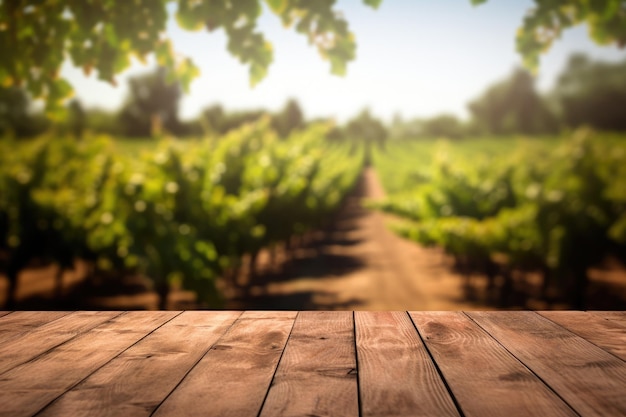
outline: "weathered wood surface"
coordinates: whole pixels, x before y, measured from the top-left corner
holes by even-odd
[[[514,416],[541,415],[626,416],[626,312],[273,312],[269,311],[161,312],[0,312],[0,416],[96,416],[100,415],[155,416],[201,415],[216,416]]]

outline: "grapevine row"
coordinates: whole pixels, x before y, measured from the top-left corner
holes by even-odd
[[[9,305],[14,301],[18,274],[35,258],[51,260],[63,268],[71,268],[77,258],[90,261],[97,271],[113,271],[116,275],[141,271],[153,281],[163,308],[172,281],[180,282],[184,288],[195,291],[201,301],[213,307],[221,305],[222,297],[216,285],[217,277],[239,264],[244,255],[256,256],[260,249],[320,226],[338,206],[356,181],[362,162],[359,158],[347,158],[348,151],[345,147],[333,146],[324,139],[328,128],[319,124],[294,133],[286,139],[279,139],[266,120],[261,120],[220,137],[182,143],[172,140],[162,140],[154,150],[137,155],[122,155],[115,153],[112,139],[104,137],[92,138],[80,142],[67,138],[47,137],[26,145],[5,141],[0,143],[0,256],[10,283]]]
[[[421,244],[442,247],[467,271],[480,271],[488,275],[488,287],[493,288],[498,276],[502,277],[501,299],[504,305],[510,293],[514,271],[539,271],[543,277],[542,295],[545,299],[549,288],[554,288],[576,308],[583,308],[588,282],[587,269],[599,264],[608,254],[626,260],[626,144],[622,137],[606,137],[581,130],[558,144],[544,144],[531,140],[514,146],[511,151],[498,151],[489,157],[481,158],[478,153],[455,154],[449,145],[444,144],[418,157],[423,163],[398,162],[393,153],[407,155],[414,144],[409,143],[392,145],[390,153],[378,155],[377,165],[385,186],[391,189],[399,189],[394,182],[403,184],[404,191],[398,191],[376,206],[407,220],[395,227],[399,233]],[[392,174],[400,169],[401,175],[396,180]]]

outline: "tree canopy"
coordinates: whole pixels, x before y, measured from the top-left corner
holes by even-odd
[[[132,56],[144,61],[154,52],[158,65],[166,68],[170,80],[178,79],[184,90],[188,90],[191,80],[200,73],[190,58],[177,55],[173,44],[166,31],[166,24],[171,10],[181,28],[192,31],[223,29],[228,39],[227,50],[249,68],[250,81],[253,86],[264,78],[273,59],[272,45],[257,28],[256,24],[265,3],[270,11],[279,17],[283,24],[306,36],[308,40],[330,64],[332,73],[344,75],[347,63],[355,58],[356,40],[342,14],[334,8],[334,0],[313,1],[305,0],[147,0],[122,1],[67,0],[62,2],[33,0],[7,0],[0,3],[0,86],[23,86],[35,98],[45,99],[48,112],[60,108],[61,102],[72,94],[72,86],[58,74],[66,57],[88,74],[95,70],[99,79],[115,84],[115,75],[130,67]],[[529,68],[537,68],[539,57],[566,28],[583,23],[588,25],[592,39],[600,44],[626,45],[626,3],[621,0],[535,0],[536,6],[525,16],[517,38],[517,48]],[[362,0],[369,6],[378,7],[382,0]],[[475,5],[487,0],[470,0]]]
[[[180,122],[178,118],[178,107],[181,96],[180,86],[177,82],[169,84],[166,81],[167,70],[160,66],[154,72],[134,77],[129,80],[129,95],[120,115],[120,123],[125,135],[136,137],[147,137],[164,128],[171,133],[180,133]]]
[[[543,99],[535,90],[533,77],[526,71],[522,69],[516,69],[510,77],[488,88],[486,92],[468,105],[470,112],[481,131],[498,135],[516,133],[532,134],[549,132],[556,128],[556,120],[547,107]]]
[[[563,120],[569,127],[575,127],[585,124],[601,130],[626,131],[626,61],[612,63],[591,61],[587,56],[580,54],[571,56],[565,69],[558,79],[553,93],[559,105]]]
[[[69,0],[61,2],[44,2],[37,0],[7,0],[0,3],[0,49],[3,55],[0,65],[0,85],[22,85],[36,98],[44,98],[49,110],[56,108],[62,100],[71,95],[72,86],[58,74],[66,56],[87,74],[95,70],[99,79],[115,84],[115,75],[130,67],[132,56],[144,61],[151,53],[155,54],[158,65],[167,68],[170,80],[178,79],[185,90],[200,72],[189,57],[178,57],[166,29],[170,3],[175,3],[175,18],[181,27],[190,31],[223,29],[228,39],[228,51],[249,67],[250,81],[253,86],[264,77],[273,58],[272,45],[256,27],[256,22],[262,11],[262,0],[239,0],[235,1],[209,0],[200,1],[184,0],[89,1],[83,0]],[[334,1],[280,0],[264,0],[270,10],[278,16],[286,27],[294,27],[297,32],[307,36],[309,43],[317,48],[322,57],[330,61],[332,73],[344,74],[347,62],[354,59],[356,44],[347,22],[333,6]],[[365,4],[376,8],[381,0],[363,0]]]
[[[534,70],[539,66],[539,56],[550,48],[553,42],[559,38],[564,30],[580,24],[587,24],[590,38],[598,44],[603,45],[616,45],[622,48],[626,46],[626,3],[622,0],[535,0],[536,5],[524,18],[516,39],[517,51],[522,55],[524,63],[529,69]],[[487,0],[472,0],[476,3],[481,3]]]
[[[272,117],[272,126],[281,137],[286,137],[293,131],[304,126],[304,114],[296,99],[289,99],[282,110]]]
[[[47,128],[48,124],[43,115],[32,112],[30,108],[30,98],[24,89],[13,86],[6,87],[0,86],[0,136],[6,135],[10,135],[18,137],[31,137],[39,134]]]
[[[356,144],[362,144],[365,148],[365,162],[367,165],[371,164],[372,158],[372,149],[375,145],[384,150],[388,134],[387,130],[382,122],[378,119],[371,115],[369,109],[364,109],[356,116],[348,122],[345,128],[345,135],[346,139],[352,142],[353,152],[356,148]]]

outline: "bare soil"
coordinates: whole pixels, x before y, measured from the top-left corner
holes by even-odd
[[[262,252],[257,260],[257,271],[253,276],[248,268],[242,268],[234,278],[219,281],[226,298],[225,309],[342,310],[483,310],[496,308],[527,309],[567,308],[567,304],[549,303],[532,297],[540,282],[533,274],[518,277],[514,291],[506,306],[495,304],[486,291],[486,278],[480,275],[466,276],[455,270],[452,260],[438,248],[425,248],[395,235],[387,226],[394,217],[364,208],[362,204],[365,199],[380,199],[385,193],[373,169],[367,168],[341,210],[326,230],[313,232],[298,240],[290,250],[280,247]],[[157,294],[150,290],[149,280],[141,277],[124,277],[95,286],[85,280],[85,264],[78,262],[74,271],[63,274],[63,298],[54,297],[54,278],[57,270],[54,265],[28,269],[20,275],[18,287],[18,309],[157,309]],[[626,268],[613,262],[591,271],[592,284],[589,290],[588,309],[626,309]],[[193,293],[175,290],[170,297],[168,307],[174,309],[203,308],[195,302]],[[0,276],[0,305],[4,305],[7,285],[6,278]]]
[[[449,267],[449,261],[440,250],[421,247],[399,237],[389,230],[385,223],[392,220],[381,213],[365,209],[362,205],[364,198],[375,199],[384,197],[385,193],[373,169],[367,167],[353,194],[349,197],[330,230],[315,233],[296,251],[291,259],[286,259],[282,252],[279,267],[272,267],[268,254],[260,259],[262,274],[252,281],[247,295],[235,296],[227,306],[234,308],[284,309],[305,310],[309,309],[380,310],[439,310],[484,309],[485,306],[468,300],[462,288],[463,279]]]

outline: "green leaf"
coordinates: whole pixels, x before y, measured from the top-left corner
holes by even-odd
[[[277,14],[282,14],[285,10],[288,4],[289,3],[285,0],[266,0],[266,2],[269,6],[272,11]]]
[[[252,64],[250,67],[249,73],[250,79],[250,86],[253,87],[257,85],[267,74],[267,67],[262,66],[257,64]]]
[[[178,25],[184,29],[191,31],[196,31],[200,30],[204,27],[204,23],[201,17],[196,10],[193,10],[186,7],[184,8],[181,6],[177,12],[175,17]]]
[[[103,31],[105,38],[109,45],[114,46],[118,45],[118,37],[115,31],[115,27],[111,24],[106,24]]]
[[[178,66],[176,70],[176,76],[178,80],[179,80],[184,91],[187,93],[189,92],[190,85],[192,81],[200,75],[200,69],[195,65],[191,59],[187,58],[182,61]]]
[[[382,2],[382,0],[363,0],[364,4],[365,4],[375,9],[377,9],[380,5]]]
[[[335,75],[343,76],[346,74],[346,70],[347,66],[345,60],[335,56],[331,56],[330,58],[331,66],[331,73]]]
[[[71,85],[64,79],[57,79],[50,85],[51,91],[51,96],[57,99],[62,100],[68,98],[73,94],[73,90]]]

